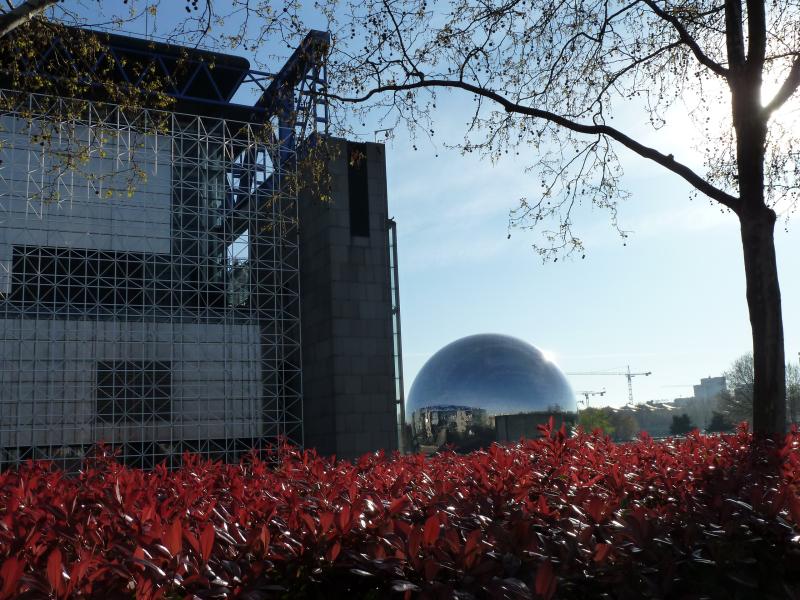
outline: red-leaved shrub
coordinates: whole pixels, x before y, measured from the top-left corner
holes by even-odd
[[[351,464],[284,447],[263,461],[254,457],[237,466],[212,463],[188,456],[179,470],[144,472],[123,467],[109,458],[97,458],[79,477],[67,477],[44,462],[0,474],[0,600],[15,598],[388,598],[796,598],[800,592],[800,498],[800,436],[793,430],[782,445],[755,444],[744,428],[732,435],[704,436],[695,433],[681,440],[655,441],[644,435],[638,442],[615,444],[598,433],[569,436],[546,429],[542,438],[462,455],[447,452],[433,457],[368,455]]]

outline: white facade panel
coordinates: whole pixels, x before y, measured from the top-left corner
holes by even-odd
[[[170,138],[164,135],[146,135],[124,130],[115,132],[103,127],[78,126],[72,131],[61,131],[53,124],[43,132],[23,117],[1,116],[0,124],[0,294],[9,292],[12,245],[28,245],[133,252],[170,253],[171,223],[172,158]],[[48,132],[52,135],[62,134],[64,141],[41,144],[36,137]],[[77,164],[74,169],[67,168],[69,160]]]
[[[260,433],[260,403],[261,367],[259,353],[259,329],[254,325],[157,323],[0,319],[0,362],[4,365],[0,372],[0,446],[89,444],[101,440],[111,443],[131,439],[142,440],[204,439],[208,437],[257,437]],[[110,426],[97,422],[97,363],[113,361],[161,361],[171,366],[171,414],[168,423],[152,423]],[[203,336],[204,344],[169,344],[156,341],[164,337],[197,339]],[[194,360],[198,346],[206,359]]]

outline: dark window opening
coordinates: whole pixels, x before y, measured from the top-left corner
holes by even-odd
[[[349,212],[351,236],[370,237],[370,224],[366,143],[347,143],[348,163]]]
[[[111,424],[169,422],[171,417],[171,366],[168,362],[158,361],[103,361],[97,363],[96,380],[96,422]]]

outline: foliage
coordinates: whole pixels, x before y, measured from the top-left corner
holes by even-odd
[[[727,388],[720,396],[718,404],[719,408],[731,421],[736,422],[752,419],[753,411],[754,367],[752,353],[746,353],[737,358],[724,374]],[[800,369],[797,365],[790,363],[786,365],[786,398],[787,412],[792,423],[797,422],[800,405]]]
[[[651,0],[633,3],[578,0],[570,4],[464,0],[443,0],[427,3],[414,0],[348,0],[335,21],[341,28],[330,63],[337,99],[365,116],[384,115],[384,126],[409,125],[418,136],[450,140],[442,128],[435,128],[435,112],[447,90],[473,98],[467,125],[455,146],[467,153],[480,153],[494,160],[520,155],[535,174],[529,193],[512,214],[511,227],[534,228],[543,235],[534,246],[545,259],[585,249],[576,229],[580,219],[594,213],[581,209],[585,204],[609,212],[613,228],[624,238],[629,234],[618,220],[619,201],[630,197],[621,187],[622,169],[618,150],[623,147],[684,179],[698,193],[740,213],[745,156],[737,155],[736,142],[756,128],[768,131],[763,155],[753,158],[764,165],[766,204],[795,205],[800,187],[794,153],[797,138],[790,116],[778,112],[800,86],[800,47],[798,11],[794,0],[749,3],[732,2],[723,6],[707,0],[673,6]],[[688,145],[678,146],[685,155],[672,154],[673,149],[649,147],[647,130],[675,129],[685,136],[686,124],[676,116],[687,111],[696,128],[705,174],[691,165]],[[759,109],[762,82],[786,84],[780,93],[764,93],[764,109],[746,112],[754,87]],[[630,121],[616,116],[639,115]]]
[[[610,419],[614,432],[614,439],[617,441],[628,441],[634,438],[640,431],[640,426],[634,414],[628,410],[617,410],[611,412]]]
[[[670,426],[670,433],[673,435],[685,435],[694,429],[695,427],[690,418],[685,412],[681,415],[674,415],[672,418],[672,422]]]
[[[724,414],[716,411],[712,411],[712,416],[706,429],[706,432],[710,433],[731,432],[734,428],[734,424],[729,421]]]
[[[724,374],[726,381],[726,388],[720,396],[719,401],[719,409],[733,421],[752,420],[754,370],[752,353],[746,353],[736,359]]]
[[[118,152],[114,174],[100,175],[90,159],[105,156],[102,140],[112,149],[120,133],[86,119],[86,99],[94,101],[98,112],[118,110],[132,122],[156,120],[145,129],[167,130],[168,120],[164,111],[175,108],[172,90],[192,69],[192,49],[201,45],[226,51],[244,46],[253,50],[275,39],[289,46],[307,32],[298,15],[300,4],[295,0],[284,0],[278,8],[265,0],[185,0],[185,18],[170,23],[163,18],[156,38],[174,43],[172,54],[166,61],[170,75],[163,75],[156,63],[124,56],[109,58],[109,31],[125,34],[127,30],[140,31],[156,21],[161,2],[146,0],[114,0],[93,3],[91,10],[80,0],[7,0],[0,8],[0,112],[13,114],[22,120],[16,127],[28,134],[44,156],[38,200],[65,204],[59,180],[84,179],[92,186],[108,189],[108,198],[130,196],[148,179],[134,152]],[[313,192],[325,200],[329,179],[317,174],[324,162],[320,155],[323,144],[315,144],[302,158],[306,181],[289,183],[299,187],[311,181]],[[135,128],[121,136],[123,149],[144,147],[144,133]],[[275,141],[270,122],[263,122],[265,140]],[[209,69],[215,69],[213,53],[202,56]],[[145,118],[140,114],[143,108],[152,109]],[[128,73],[129,82],[119,75],[123,69]]]
[[[607,408],[603,408],[587,407],[579,412],[579,425],[587,432],[598,430],[608,435],[614,434],[614,428],[611,423],[611,410]]]
[[[787,411],[791,423],[796,423],[800,422],[800,364],[795,364],[789,363],[786,367],[786,379]]]
[[[757,447],[744,427],[732,435],[704,436],[694,433],[683,439],[657,442],[644,435],[636,442],[617,445],[601,434],[568,435],[549,426],[542,438],[464,455],[445,453],[433,457],[368,455],[355,462],[335,461],[285,447],[263,460],[254,457],[234,466],[185,457],[183,467],[171,473],[162,467],[149,472],[128,469],[103,456],[97,459],[77,478],[69,478],[44,463],[32,463],[0,476],[0,598],[331,598],[491,598],[792,597],[800,591],[800,549],[797,526],[800,521],[800,437],[794,430],[781,445]]]
[[[597,429],[610,436],[616,441],[628,441],[634,438],[639,432],[640,428],[636,418],[632,413],[626,410],[616,410],[610,407],[595,408],[589,407],[579,412],[579,424],[585,431],[590,432]]]

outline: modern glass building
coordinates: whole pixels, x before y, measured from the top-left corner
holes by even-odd
[[[148,468],[163,460],[173,466],[186,451],[229,461],[284,439],[344,455],[397,446],[397,355],[391,282],[397,282],[396,257],[390,262],[383,155],[371,147],[363,162],[347,160],[349,145],[333,140],[344,156],[338,160],[356,176],[333,178],[333,201],[327,206],[307,194],[298,196],[298,165],[308,139],[326,133],[327,109],[319,94],[325,85],[323,59],[329,37],[312,31],[278,74],[252,71],[246,59],[103,33],[107,60],[116,65],[116,77],[130,85],[144,64],[163,71],[173,101],[168,111],[116,106],[91,93],[76,99],[0,90],[0,461],[4,466],[31,458],[53,458],[73,467],[101,440],[113,448],[127,464]],[[338,212],[355,216],[357,229],[337,238],[339,246],[362,248],[361,255],[339,257],[355,277],[315,266],[332,247],[330,238],[303,235],[300,214],[313,223]],[[334,329],[336,294],[319,297],[337,285],[355,302],[348,318],[365,326]],[[327,317],[332,334],[304,345],[302,317],[309,310]],[[303,379],[325,380],[327,376],[360,382],[304,397]],[[312,431],[334,430],[332,436],[305,438],[304,402],[309,408]],[[336,349],[347,341],[351,359],[331,368]],[[368,374],[356,370],[361,355],[379,359]],[[239,103],[246,86],[260,92],[254,104]],[[304,282],[316,297],[304,297],[301,271],[310,273]],[[350,415],[367,413],[376,418],[353,420]],[[360,381],[374,377],[369,393]],[[358,276],[368,266],[371,277]]]

